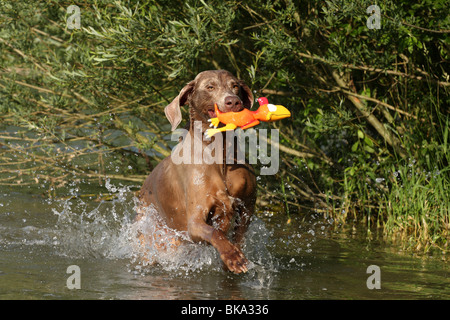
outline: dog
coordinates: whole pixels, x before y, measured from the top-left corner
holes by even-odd
[[[249,263],[241,249],[245,232],[254,213],[256,197],[256,178],[252,167],[247,163],[230,163],[223,161],[216,163],[174,163],[173,154],[159,163],[145,180],[139,193],[139,200],[141,208],[138,212],[137,220],[142,219],[146,213],[145,208],[151,207],[155,209],[168,228],[187,233],[193,242],[208,242],[217,250],[226,269],[235,273],[247,272]],[[201,72],[180,91],[178,95],[164,110],[173,132],[182,120],[180,107],[189,104],[189,122],[187,134],[178,145],[191,144],[186,150],[194,150],[194,134],[197,127],[204,134],[211,124],[207,121],[216,116],[214,107],[215,103],[221,112],[236,112],[252,107],[254,99],[252,92],[246,84],[225,70],[211,70]],[[203,151],[215,140],[214,136],[211,140],[201,139],[200,145]],[[141,241],[143,245],[150,239],[145,235],[141,235]],[[226,153],[228,148],[224,145],[222,152]],[[224,137],[226,133],[218,133]]]

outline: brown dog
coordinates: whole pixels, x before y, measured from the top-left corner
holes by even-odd
[[[237,273],[246,272],[248,262],[241,250],[241,244],[255,206],[256,192],[256,179],[251,165],[225,162],[215,163],[185,163],[175,164],[171,155],[157,165],[144,183],[140,192],[140,202],[143,207],[153,206],[169,228],[181,231],[186,231],[193,241],[205,241],[211,244],[217,249],[224,264],[231,271]],[[165,113],[172,126],[172,130],[176,129],[181,120],[180,106],[188,104],[190,117],[189,131],[180,144],[191,144],[186,150],[195,150],[194,143],[198,137],[194,139],[195,128],[200,128],[203,134],[209,127],[208,119],[215,117],[214,106],[215,102],[221,112],[237,111],[251,107],[254,99],[251,91],[245,83],[224,70],[202,71],[181,90],[179,94],[165,109]],[[202,151],[215,140],[215,136],[211,140],[201,139],[200,144]],[[233,243],[226,237],[235,217]],[[139,210],[138,220],[144,215],[145,210]],[[226,153],[227,146],[220,151]]]

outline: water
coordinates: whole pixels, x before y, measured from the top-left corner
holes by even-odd
[[[147,258],[155,260],[157,265],[146,265],[137,249],[136,230],[152,226],[133,223],[135,212],[135,196],[128,188],[107,183],[108,191],[116,196],[113,200],[105,201],[77,197],[51,201],[35,195],[1,191],[0,196],[0,299],[264,299],[450,299],[448,263],[436,257],[418,258],[376,241],[368,241],[364,234],[351,235],[347,232],[337,232],[329,222],[310,214],[294,218],[288,226],[284,217],[260,215],[252,221],[243,251],[252,262],[252,266],[247,274],[235,275],[224,271],[216,251],[210,246],[188,242],[178,251],[168,255],[159,255],[155,252],[147,252]],[[371,265],[379,266],[381,289],[367,289],[367,268]],[[68,267],[73,265],[80,267],[80,289],[69,289],[66,282],[73,273],[67,273]]]

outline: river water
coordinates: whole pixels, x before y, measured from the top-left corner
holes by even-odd
[[[223,270],[218,255],[210,245],[188,243],[171,256],[158,257],[158,263],[150,266],[138,259],[135,252],[134,195],[127,187],[108,185],[109,193],[116,195],[113,200],[103,201],[80,197],[51,200],[26,192],[0,191],[0,299],[252,299],[261,300],[298,299],[450,299],[449,266],[441,257],[418,257],[375,240],[369,241],[364,232],[348,232],[335,227],[332,222],[311,214],[295,216],[290,224],[286,224],[286,217],[279,215],[259,214],[251,224],[243,251],[253,264],[248,273],[237,276]],[[376,279],[381,287],[369,289]],[[368,271],[369,266],[376,266],[378,272]],[[77,271],[70,268],[76,265]]]

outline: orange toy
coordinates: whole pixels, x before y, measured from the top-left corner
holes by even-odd
[[[290,111],[283,106],[277,105],[269,104],[267,98],[262,97],[257,100],[261,107],[254,111],[247,109],[237,112],[229,112],[223,113],[218,110],[217,104],[215,104],[215,109],[216,117],[208,120],[211,124],[210,127],[214,126],[214,129],[209,129],[205,132],[207,137],[211,137],[216,133],[235,129],[238,127],[245,129],[258,125],[260,121],[267,122],[271,122],[283,119],[291,116]],[[226,125],[223,127],[217,128],[220,122]]]

